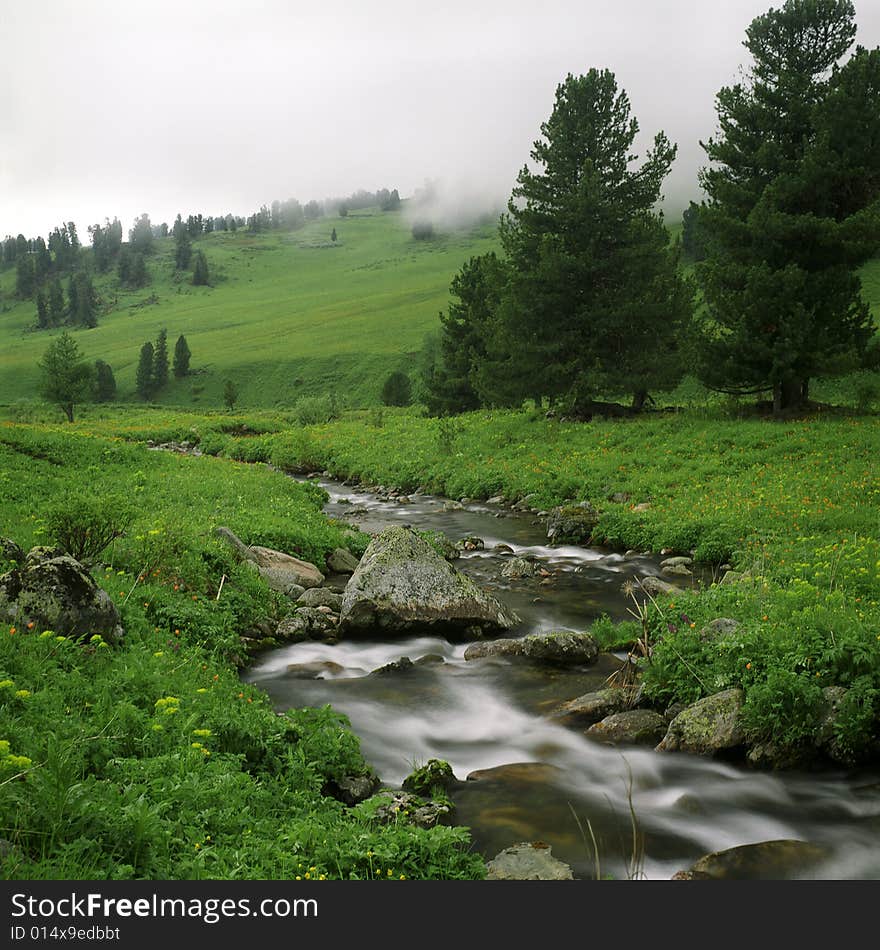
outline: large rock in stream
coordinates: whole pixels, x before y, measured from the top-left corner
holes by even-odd
[[[461,639],[476,638],[510,630],[520,622],[518,616],[460,572],[412,529],[400,525],[387,528],[373,538],[343,593],[339,624],[340,635],[424,632],[428,628],[435,632]]]
[[[119,612],[107,593],[98,586],[86,568],[78,561],[57,548],[35,547],[28,554],[23,564],[0,577],[0,619],[24,632],[28,629],[38,632],[47,630],[76,639],[86,639],[98,633],[110,644],[118,641],[124,636]]]

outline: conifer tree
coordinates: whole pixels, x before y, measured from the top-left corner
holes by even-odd
[[[167,332],[164,327],[159,332],[154,349],[153,360],[153,385],[154,391],[160,390],[167,385],[169,372],[169,363],[167,341]]]
[[[139,396],[146,401],[154,394],[154,382],[153,367],[154,351],[152,343],[148,341],[142,345],[136,375],[136,389]]]
[[[703,146],[711,163],[700,175],[708,200],[699,217],[708,255],[697,271],[707,309],[701,332],[701,376],[709,387],[734,394],[772,392],[774,414],[803,406],[811,378],[843,373],[857,366],[875,329],[869,308],[861,296],[857,269],[880,249],[880,49],[858,48],[842,66],[840,61],[856,39],[855,10],[850,0],[791,0],[751,21],[744,43],[754,61],[745,82],[721,89],[715,99],[720,132]]]
[[[173,372],[175,377],[179,379],[184,377],[189,374],[189,369],[191,353],[184,335],[180,335],[176,341],[173,360]]]

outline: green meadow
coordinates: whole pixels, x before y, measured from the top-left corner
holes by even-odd
[[[241,405],[257,407],[290,406],[303,396],[333,392],[348,405],[378,404],[382,382],[394,369],[410,370],[427,334],[439,329],[438,312],[447,305],[449,282],[464,260],[496,246],[495,222],[422,240],[414,240],[406,214],[365,210],[319,219],[296,231],[250,234],[243,230],[202,235],[193,245],[208,257],[212,286],[193,287],[190,271],[174,272],[174,238],[159,239],[148,265],[152,283],[134,292],[121,288],[114,270],[94,279],[105,308],[95,329],[76,331],[75,338],[88,361],[102,359],[113,368],[120,400],[136,400],[135,375],[140,347],[166,327],[171,351],[179,334],[185,335],[192,352],[192,376],[171,382],[156,399],[161,403],[196,407],[221,405],[224,382],[230,378],[238,387]],[[4,371],[0,376],[0,404],[38,397],[38,362],[56,331],[35,331],[35,303],[14,298],[15,268],[0,273],[0,346]],[[329,239],[335,227],[338,241]]]

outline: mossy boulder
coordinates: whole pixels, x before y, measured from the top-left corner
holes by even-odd
[[[520,621],[517,615],[459,571],[439,554],[431,544],[409,527],[393,526],[385,529],[372,539],[343,594],[339,625],[340,635],[402,634],[434,632],[456,639],[478,638],[510,630]]]
[[[591,665],[596,661],[599,653],[597,641],[588,633],[580,633],[569,631],[559,631],[543,634],[533,634],[518,638],[504,638],[472,644],[465,650],[464,657],[466,661],[493,656],[520,657],[535,663],[559,666]]]
[[[416,769],[403,780],[402,786],[404,790],[423,796],[432,796],[438,788],[447,792],[462,783],[454,774],[451,766],[446,761],[432,758],[424,765]]]
[[[633,693],[631,689],[616,687],[609,687],[582,695],[559,705],[550,715],[553,720],[565,726],[589,726],[626,709],[632,705]]]
[[[738,749],[745,745],[746,739],[741,718],[744,696],[742,689],[734,688],[707,697],[687,707],[672,720],[664,738],[656,747],[656,751],[680,751],[705,755],[712,755]]]
[[[120,614],[108,594],[98,586],[84,565],[58,548],[36,547],[31,549],[23,563],[0,577],[0,617],[4,623],[16,627],[23,633],[29,629],[38,632],[49,630],[76,640],[85,640],[98,633],[108,643],[118,642],[123,636]]]
[[[653,747],[665,736],[668,726],[666,719],[657,712],[647,709],[632,709],[615,713],[592,725],[583,735],[590,740],[609,745],[648,745]]]
[[[570,506],[562,506],[552,509],[547,520],[547,537],[554,544],[568,543],[577,545],[590,543],[594,531],[599,520],[599,514],[587,501],[580,505]]]

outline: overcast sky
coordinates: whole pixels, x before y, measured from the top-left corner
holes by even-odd
[[[407,198],[428,179],[506,198],[552,105],[556,86],[567,74],[608,67],[629,95],[646,143],[661,128],[680,148],[665,189],[670,209],[699,196],[696,173],[704,158],[698,143],[715,129],[714,95],[749,59],[742,44],[749,21],[783,0],[451,0],[427,4],[414,0],[310,0],[149,0],[44,0],[38,3],[0,1],[0,234],[45,235],[60,222],[74,219],[85,244],[87,224],[118,216],[127,230],[140,212],[170,224],[177,213],[247,214],[276,198],[318,199],[388,186]],[[880,46],[880,0],[856,0],[859,44]]]

